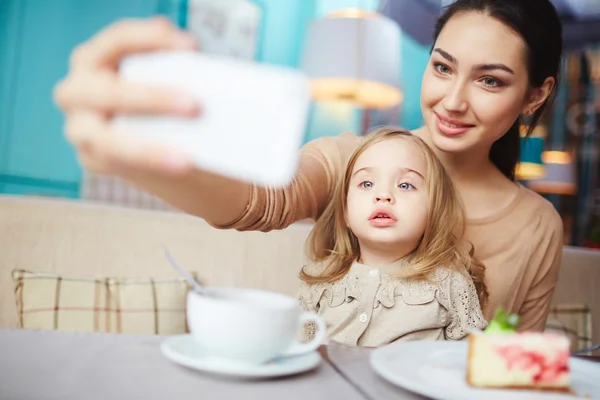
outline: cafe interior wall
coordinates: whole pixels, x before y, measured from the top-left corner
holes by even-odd
[[[578,246],[600,249],[600,165],[599,160],[600,144],[600,47],[596,42],[580,48],[567,51],[564,58],[561,84],[556,99],[544,118],[546,137],[544,137],[544,152],[555,151],[567,154],[571,175],[554,175],[554,165],[546,165],[547,176],[529,181],[525,183],[551,201],[560,213],[565,227],[565,243]],[[560,189],[566,187],[570,190]]]

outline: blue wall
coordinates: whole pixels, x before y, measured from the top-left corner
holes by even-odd
[[[262,34],[263,40],[260,46],[260,53],[259,58],[261,62],[297,67],[300,61],[301,49],[303,45],[306,27],[310,20],[315,16],[317,0],[252,0],[263,6],[265,16],[265,21]]]
[[[422,117],[420,107],[421,82],[423,73],[427,65],[429,58],[429,48],[422,46],[406,34],[403,34],[401,44],[402,69],[401,74],[401,80],[404,92],[404,100],[401,113],[401,125],[407,129],[415,129],[422,125]]]
[[[0,154],[0,192],[51,195],[77,197],[78,187],[81,171],[72,148],[63,137],[63,118],[52,102],[52,90],[57,81],[66,74],[69,54],[77,44],[87,39],[104,26],[118,18],[131,17],[146,17],[161,11],[177,14],[175,10],[165,8],[166,2],[162,0],[114,0],[92,1],[68,0],[53,1],[25,0],[1,0],[0,68],[3,85],[0,94],[0,143],[2,147]]]

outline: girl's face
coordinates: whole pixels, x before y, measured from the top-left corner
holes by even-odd
[[[348,190],[346,223],[360,242],[361,249],[365,246],[386,251],[391,247],[400,251],[409,252],[417,247],[426,228],[428,209],[428,191],[426,183],[427,167],[422,151],[415,145],[401,138],[393,138],[376,143],[364,151],[358,158],[353,168]]]
[[[483,152],[488,153],[493,143],[505,134],[520,114],[528,111],[528,73],[526,65],[526,45],[521,37],[500,21],[480,13],[472,12],[456,15],[449,20],[438,37],[423,77],[421,103],[424,120],[429,132],[431,143],[441,152],[472,154]]]

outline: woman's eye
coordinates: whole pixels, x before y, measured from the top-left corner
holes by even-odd
[[[401,183],[398,187],[403,190],[412,190],[416,188],[411,184],[407,183]]]
[[[488,77],[482,79],[482,82],[485,86],[490,87],[499,87],[503,85],[504,84],[500,81],[494,78]]]
[[[365,182],[361,182],[360,187],[365,189],[369,189],[373,187],[373,183],[369,181],[363,181]]]
[[[450,69],[445,65],[440,63],[436,63],[435,65],[434,63],[434,67],[437,71],[438,72],[442,74],[446,74],[450,73]]]

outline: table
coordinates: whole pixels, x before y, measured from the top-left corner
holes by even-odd
[[[29,400],[46,399],[76,400],[115,399],[249,399],[332,400],[336,399],[365,400],[364,396],[328,363],[324,362],[313,371],[295,376],[270,380],[239,380],[211,376],[179,366],[161,355],[159,345],[164,337],[134,335],[0,329],[0,399],[25,399]]]
[[[330,342],[327,347],[327,359],[345,379],[352,383],[355,388],[366,398],[372,400],[418,400],[427,398],[408,391],[398,387],[390,383],[378,375],[370,366],[370,358],[371,352],[375,349],[360,347],[348,346],[334,342]]]
[[[333,342],[319,349],[325,361],[313,371],[295,376],[265,380],[247,380],[231,379],[208,375],[182,367],[166,359],[160,352],[159,345],[164,338],[160,336],[0,329],[0,399],[59,399],[63,400],[78,399],[185,399],[189,398],[210,399],[241,399],[332,400],[338,399],[353,400],[412,400],[425,398],[392,385],[374,372],[370,366],[369,358],[373,349],[347,346]],[[586,357],[599,362],[600,357]]]

